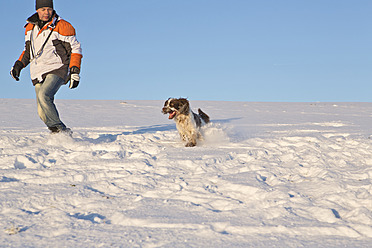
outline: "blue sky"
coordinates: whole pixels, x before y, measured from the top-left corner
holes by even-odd
[[[129,0],[98,1],[64,0],[54,0],[54,7],[60,16],[73,24],[77,32],[77,38],[82,44],[84,56],[82,66],[81,83],[76,90],[62,87],[55,98],[60,99],[162,100],[171,97],[187,97],[192,100],[243,101],[286,101],[290,102],[341,101],[370,102],[372,98],[372,0]],[[28,67],[22,71],[19,83],[10,78],[9,70],[24,48],[24,25],[27,18],[35,12],[35,0],[14,0],[0,2],[0,10],[3,20],[3,34],[0,40],[2,51],[0,62],[1,98],[35,98]]]

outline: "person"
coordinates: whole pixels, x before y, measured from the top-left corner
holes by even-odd
[[[17,81],[19,81],[21,70],[30,64],[30,73],[32,82],[35,88],[37,103],[37,111],[40,118],[46,125],[52,133],[67,132],[72,133],[61,120],[54,102],[54,97],[62,85],[69,84],[69,88],[73,89],[79,85],[82,54],[81,44],[77,39],[74,27],[68,22],[59,17],[53,7],[53,0],[36,0],[36,13],[29,17],[25,26],[25,47],[22,53],[11,69],[10,74]]]

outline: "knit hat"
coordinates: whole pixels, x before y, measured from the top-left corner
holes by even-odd
[[[45,7],[49,7],[53,9],[53,0],[36,0],[36,10],[38,10],[40,8]]]

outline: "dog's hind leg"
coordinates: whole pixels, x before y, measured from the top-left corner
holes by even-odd
[[[197,139],[201,141],[203,141],[204,140],[202,135],[198,130],[197,135]]]

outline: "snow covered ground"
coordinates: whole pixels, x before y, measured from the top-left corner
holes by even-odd
[[[191,107],[195,110],[199,107],[211,116],[211,123],[202,129],[206,140],[197,147],[185,148],[181,142],[174,123],[160,112],[164,101],[122,101],[56,100],[63,121],[74,131],[72,138],[61,134],[51,135],[36,115],[35,100],[0,99],[0,247],[372,247],[372,103],[266,103],[191,101]]]

